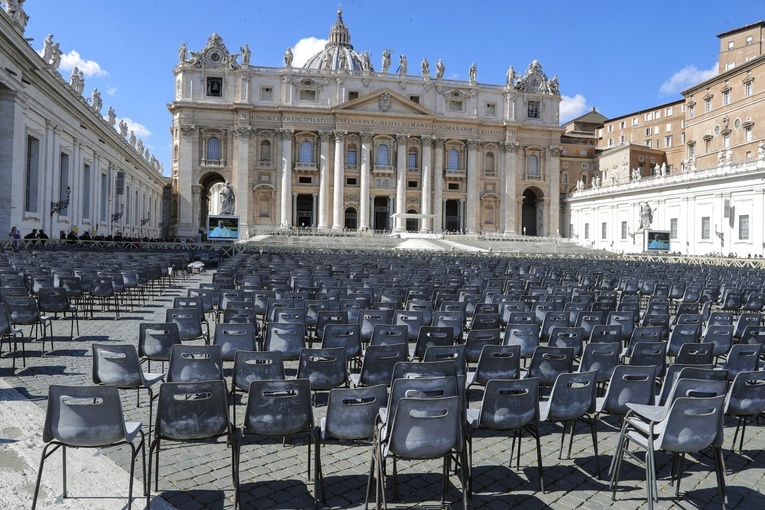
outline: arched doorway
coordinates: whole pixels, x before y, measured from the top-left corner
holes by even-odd
[[[373,223],[373,230],[389,230],[390,228],[389,221],[390,217],[389,200],[387,196],[375,197],[373,209],[374,210]]]
[[[541,195],[532,189],[528,188],[523,192],[522,211],[522,232],[526,235],[532,236],[543,235],[543,224],[540,219],[543,211],[540,206]]]
[[[345,211],[345,228],[349,230],[357,230],[357,213],[356,209],[352,207],[348,207]]]
[[[302,228],[310,228],[314,227],[313,209],[314,203],[314,196],[311,194],[298,194],[296,201],[296,211],[295,226]]]
[[[419,229],[418,225],[420,221],[416,218],[406,218],[406,231],[411,232],[417,232]],[[417,214],[417,210],[411,209],[407,210],[407,214]]]
[[[445,232],[462,232],[462,227],[460,201],[458,200],[447,200],[445,204],[444,213],[445,217],[444,228]]]
[[[216,172],[212,172],[201,176],[199,184],[201,188],[199,195],[199,208],[196,212],[198,213],[196,220],[199,226],[206,226],[208,215],[220,214],[221,197],[220,192],[224,185],[226,180],[222,175]],[[235,212],[238,216],[239,211],[235,208]]]

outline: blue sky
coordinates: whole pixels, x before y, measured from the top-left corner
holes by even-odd
[[[183,41],[193,51],[203,48],[209,35],[217,31],[233,54],[246,42],[252,51],[251,65],[281,67],[285,48],[293,48],[296,66],[323,47],[340,5],[356,51],[370,50],[374,67],[379,70],[382,50],[392,49],[394,63],[403,52],[412,66],[426,57],[433,66],[440,57],[445,62],[447,78],[466,79],[471,62],[476,62],[478,83],[503,83],[509,66],[522,73],[533,59],[538,60],[549,77],[558,74],[562,96],[561,117],[563,123],[595,107],[606,116],[614,117],[681,98],[680,90],[712,76],[717,69],[718,34],[765,18],[765,0],[720,3],[704,0],[685,2],[647,0],[640,2],[554,1],[519,2],[510,0],[452,1],[346,1],[310,0],[272,1],[134,0],[130,2],[86,0],[27,0],[24,6],[30,20],[24,37],[33,38],[31,46],[40,51],[45,37],[51,33],[63,52],[61,71],[67,80],[74,64],[85,72],[85,97],[96,87],[102,92],[104,114],[113,105],[119,119],[124,118],[169,172],[171,139],[168,131],[172,120],[167,108],[173,97],[173,70],[178,58],[178,48]]]

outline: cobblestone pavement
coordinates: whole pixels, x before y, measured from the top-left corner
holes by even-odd
[[[605,476],[614,450],[618,424],[608,416],[598,420],[598,459],[594,457],[592,439],[585,424],[578,425],[570,459],[557,459],[562,430],[559,424],[541,425],[545,493],[537,492],[538,476],[533,439],[524,437],[520,468],[508,466],[511,444],[510,438],[477,438],[474,442],[474,495],[469,501],[469,508],[501,509],[510,508],[645,508],[645,469],[626,459],[615,503],[605,481],[595,479],[595,462],[599,462]],[[121,320],[114,320],[111,314],[96,312],[94,319],[80,320],[80,336],[70,342],[68,321],[54,320],[55,351],[41,357],[39,343],[27,344],[27,367],[22,369],[20,357],[14,374],[6,346],[0,359],[0,377],[37,408],[16,418],[25,424],[0,423],[0,443],[5,451],[12,442],[25,439],[32,449],[35,460],[24,465],[0,465],[0,475],[22,479],[24,490],[11,501],[0,501],[0,508],[29,507],[42,444],[41,435],[48,386],[53,383],[91,384],[91,344],[95,342],[137,343],[139,322],[164,322],[164,310],[172,304],[172,297],[186,294],[186,289],[211,280],[211,271],[176,283],[159,297],[122,315]],[[223,442],[210,445],[163,447],[158,491],[153,491],[152,508],[167,508],[166,502],[179,509],[233,509],[230,451]],[[243,447],[241,472],[242,508],[284,509],[311,508],[313,483],[305,480],[306,448],[304,443],[286,444],[276,443]],[[728,508],[765,508],[765,456],[762,451],[765,435],[761,426],[753,425],[748,429],[743,453],[729,451],[735,424],[727,420],[725,450]],[[327,508],[363,508],[372,446],[363,442],[353,445],[326,444],[321,448]],[[715,478],[709,457],[689,466],[682,481],[682,499],[676,497],[669,482],[670,456],[658,455],[660,501],[656,508],[720,508]],[[440,464],[436,462],[398,462],[401,499],[388,505],[394,508],[440,508]],[[48,490],[44,491],[39,508],[82,508],[120,508],[128,489],[106,480],[106,492],[79,499],[72,489],[65,504],[60,497],[60,474],[53,466],[45,471]],[[123,406],[127,417],[147,423],[148,407],[144,391],[141,395],[141,406],[136,408],[135,391],[124,391]],[[104,455],[126,470],[130,466],[127,449],[114,448],[102,451]],[[459,479],[452,474],[446,501],[454,508],[461,508]],[[320,397],[315,418],[323,417],[327,400]],[[471,393],[471,406],[477,407],[480,393]],[[93,481],[99,478],[100,472],[87,472]],[[142,507],[145,501],[137,498],[133,508]],[[295,365],[288,365],[288,375],[295,373]],[[4,392],[3,407],[11,400]],[[10,430],[25,437],[11,437]],[[231,365],[226,370],[230,385]]]

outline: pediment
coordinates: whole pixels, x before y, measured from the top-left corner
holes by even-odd
[[[434,112],[414,102],[408,98],[387,88],[383,88],[339,105],[336,111],[345,113],[358,112],[366,113],[435,116]]]

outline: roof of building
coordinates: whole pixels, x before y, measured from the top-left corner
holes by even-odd
[[[598,112],[594,106],[590,111],[576,118],[571,120],[564,124],[564,126],[575,123],[583,123],[602,124],[609,119],[603,115],[599,112]]]
[[[716,36],[719,38],[738,32],[749,29],[759,26],[760,27],[765,27],[765,21],[761,20],[756,22],[726,31],[719,34]]]
[[[354,71],[359,71],[364,70],[364,65],[365,59],[368,63],[368,55],[360,54],[353,50],[353,46],[350,43],[351,38],[347,27],[344,23],[342,17],[342,10],[337,10],[337,21],[331,28],[328,42],[322,50],[307,60],[303,67],[305,69],[347,70]],[[371,64],[368,64],[369,68],[371,70]]]

